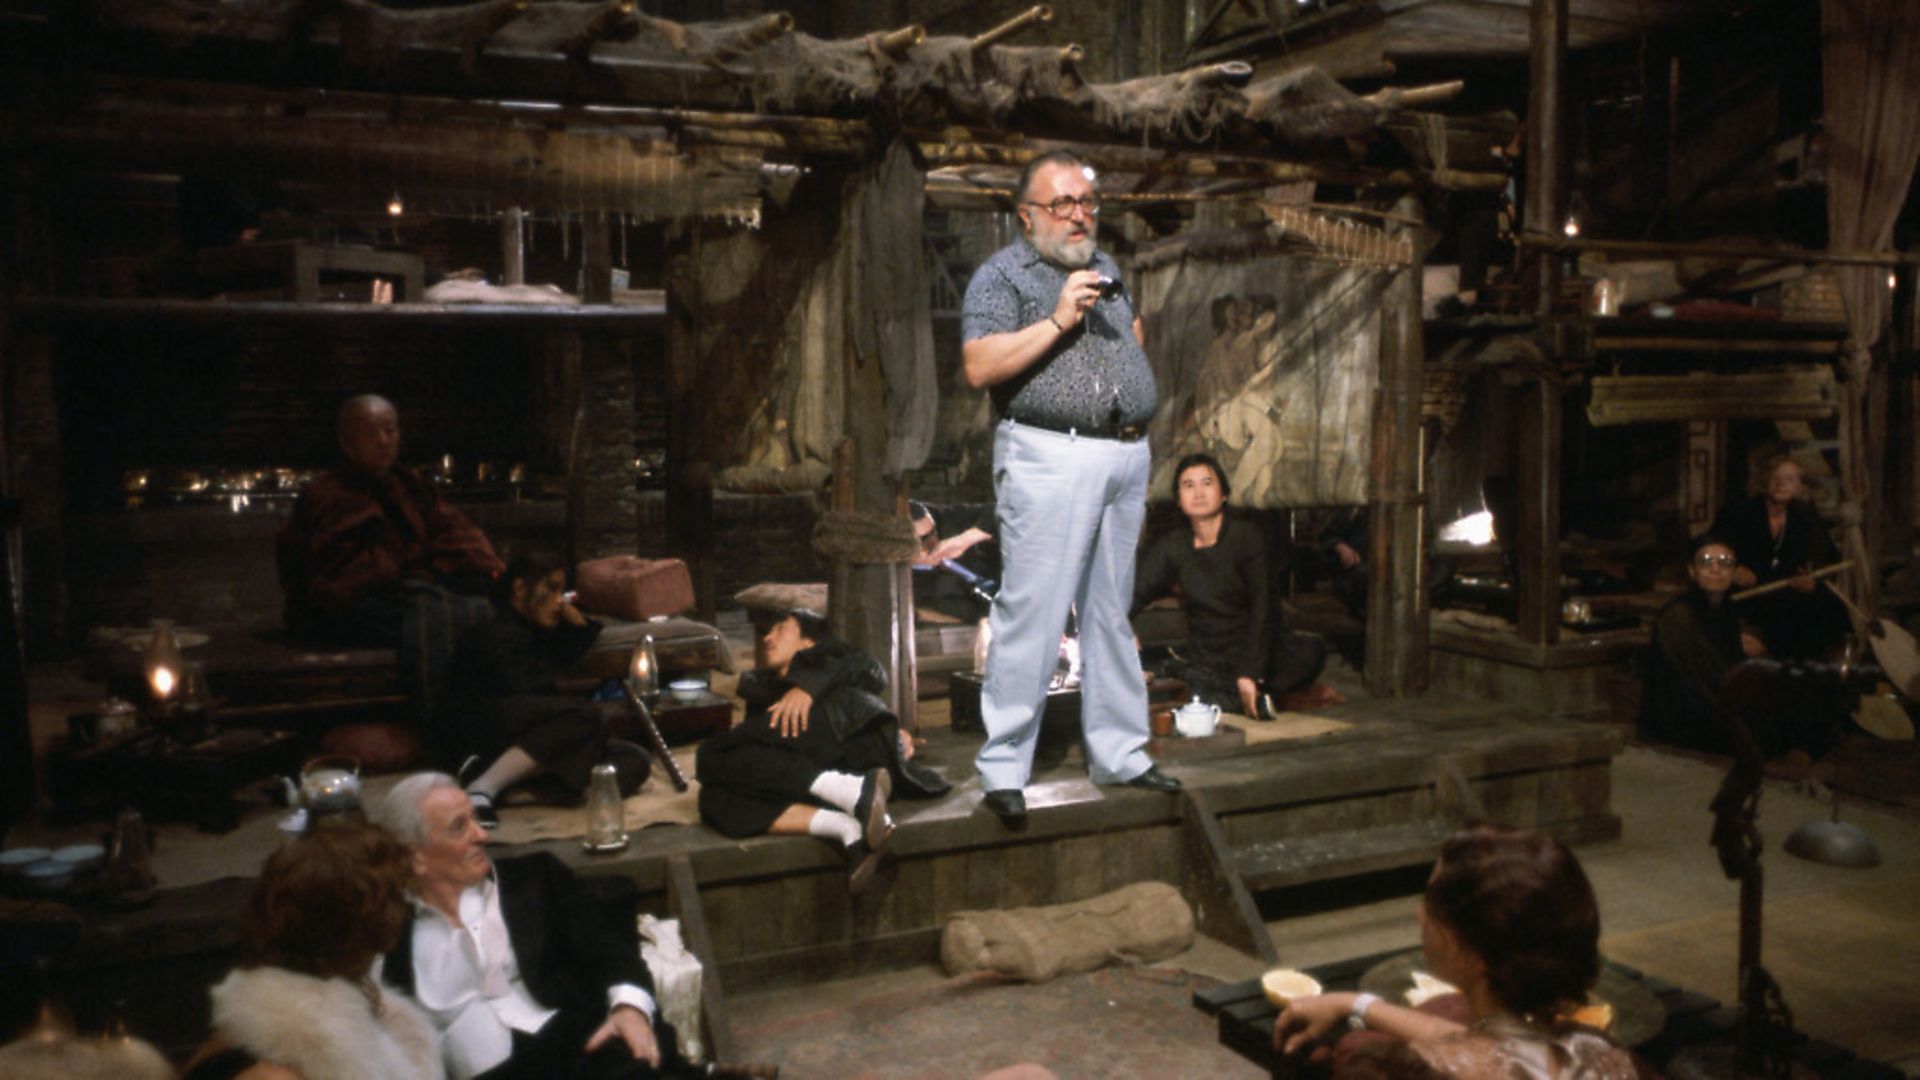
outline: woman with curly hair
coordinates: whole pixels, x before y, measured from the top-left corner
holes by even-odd
[[[1457,987],[1465,999],[1468,1023],[1387,1002],[1369,993],[1330,993],[1294,1000],[1275,1021],[1275,1047],[1294,1053],[1341,1021],[1398,1037],[1426,1064],[1447,1077],[1495,1076],[1549,1080],[1630,1080],[1640,1074],[1634,1058],[1599,1032],[1566,1019],[1584,1000],[1600,974],[1598,906],[1588,879],[1570,850],[1551,836],[1535,831],[1481,825],[1456,833],[1444,843],[1420,910],[1422,948],[1431,974]]]
[[[435,1033],[425,1017],[399,993],[381,990],[372,971],[375,958],[394,948],[412,913],[407,891],[413,873],[409,849],[384,829],[361,822],[326,825],[284,846],[268,858],[252,893],[245,919],[247,960],[211,991],[215,1035],[188,1066],[186,1080],[433,1080],[444,1075]]]

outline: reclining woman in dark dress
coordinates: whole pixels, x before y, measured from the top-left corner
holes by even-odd
[[[605,716],[598,703],[560,693],[557,676],[585,655],[601,633],[601,624],[584,616],[565,596],[565,568],[551,556],[533,554],[516,557],[499,580],[492,618],[464,633],[454,654],[452,693],[455,704],[438,733],[439,756],[449,763],[463,761],[458,776],[473,802],[475,819],[490,830],[499,824],[494,801],[509,788],[537,776],[549,777],[567,795],[584,793],[593,765],[608,759],[615,764],[624,794],[640,788],[652,764],[643,749],[620,740],[610,740]]]
[[[738,692],[748,710],[741,724],[701,745],[696,758],[701,819],[727,837],[742,838],[766,833],[815,835],[837,845],[848,862],[850,892],[858,894],[870,883],[895,828],[886,805],[894,793],[926,799],[944,793],[950,786],[936,774],[910,761],[910,745],[877,693],[886,687],[885,671],[869,655],[829,636],[823,615],[798,608],[779,617],[760,637],[757,668],[741,678]]]
[[[1201,699],[1250,717],[1272,719],[1281,708],[1339,704],[1345,697],[1316,681],[1325,666],[1328,646],[1323,638],[1285,629],[1278,598],[1269,586],[1267,551],[1258,530],[1225,514],[1225,500],[1230,491],[1222,466],[1209,455],[1195,452],[1180,460],[1175,471],[1174,494],[1188,525],[1165,534],[1144,551],[1135,576],[1133,611],[1177,589],[1189,622],[1189,641],[1179,650],[1181,662],[1165,672],[1183,678]]]

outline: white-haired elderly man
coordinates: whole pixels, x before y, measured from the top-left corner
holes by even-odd
[[[416,913],[410,929],[384,963],[383,979],[416,999],[439,1029],[449,1077],[457,1078],[647,1078],[684,1073],[671,1027],[658,1019],[650,975],[640,958],[634,921],[594,906],[564,863],[545,852],[492,861],[466,793],[450,775],[422,772],[400,781],[374,809],[374,817],[412,846]]]

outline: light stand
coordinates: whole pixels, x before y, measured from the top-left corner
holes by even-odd
[[[1740,882],[1739,950],[1738,955],[1739,1016],[1735,1047],[1694,1047],[1675,1056],[1667,1071],[1678,1080],[1713,1077],[1782,1077],[1814,1075],[1791,1061],[1789,1051],[1793,1038],[1791,1014],[1777,984],[1761,964],[1762,894],[1761,841],[1757,828],[1757,807],[1764,773],[1762,755],[1745,718],[1759,710],[1778,689],[1781,665],[1751,660],[1730,671],[1724,686],[1720,716],[1735,753],[1735,761],[1711,805],[1715,817],[1711,840],[1726,876]]]

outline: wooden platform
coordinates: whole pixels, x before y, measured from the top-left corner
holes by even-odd
[[[896,803],[900,828],[874,889],[850,902],[841,858],[816,839],[787,837],[732,842],[701,826],[644,830],[617,856],[587,856],[573,841],[542,844],[585,874],[630,877],[649,910],[678,913],[690,924],[689,943],[717,964],[716,989],[790,985],[936,961],[941,927],[955,910],[1063,903],[1150,878],[1175,883],[1194,901],[1202,929],[1257,956],[1272,950],[1247,889],[1279,888],[1431,861],[1438,837],[1467,816],[1548,828],[1574,842],[1616,838],[1621,824],[1610,808],[1610,763],[1622,746],[1617,727],[1530,717],[1517,708],[1433,695],[1401,701],[1358,701],[1331,713],[1355,726],[1327,735],[1170,759],[1166,768],[1188,785],[1180,796],[1091,785],[1076,754],[1033,780],[1027,831],[1011,834],[983,810],[970,763],[980,738],[934,728],[922,758],[957,782],[954,791],[937,801]],[[89,912],[77,948],[60,962],[71,1001],[127,1000],[161,1012],[133,1026],[158,1038],[197,1039],[192,1013],[205,1008],[199,982],[218,974],[233,957],[245,882],[232,880],[164,895],[156,908],[129,914]],[[152,996],[134,989],[143,985],[176,991]]]
[[[1626,673],[1634,654],[1648,644],[1650,631],[1642,627],[1583,634],[1563,628],[1560,640],[1550,644],[1528,643],[1511,632],[1484,630],[1435,619],[1431,630],[1430,651],[1434,684],[1457,692],[1480,696],[1495,702],[1522,705],[1553,714],[1598,718],[1611,709],[1610,683]]]

